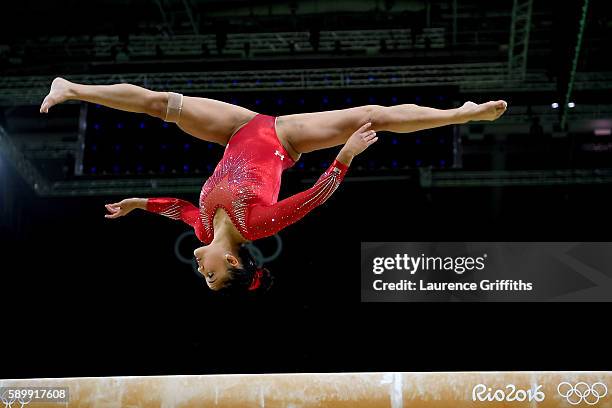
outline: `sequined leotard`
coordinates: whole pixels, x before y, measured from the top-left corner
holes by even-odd
[[[245,239],[254,240],[272,235],[289,225],[295,223],[313,209],[326,201],[337,188],[348,170],[348,166],[335,159],[313,186],[307,190],[282,200],[278,201],[282,172],[296,163],[285,149],[278,138],[275,128],[275,117],[262,114],[258,114],[235,133],[227,145],[223,156],[212,174],[202,187],[198,208],[189,202],[169,197],[147,199],[147,210],[177,220],[181,220],[194,227],[198,240],[208,244],[214,238],[213,219],[218,208],[223,208],[227,213],[238,230]]]

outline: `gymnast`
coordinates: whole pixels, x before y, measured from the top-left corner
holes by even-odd
[[[54,105],[69,100],[86,101],[129,112],[144,113],[178,125],[180,129],[197,138],[224,146],[224,155],[202,187],[198,207],[187,201],[169,197],[153,198],[130,198],[106,205],[108,219],[120,218],[137,208],[160,214],[175,220],[181,220],[194,228],[197,238],[205,244],[194,251],[199,272],[212,290],[230,293],[252,291],[263,292],[269,288],[273,278],[268,269],[257,265],[245,243],[275,234],[299,220],[330,197],[344,178],[353,159],[378,140],[377,131],[404,133],[472,121],[493,121],[506,111],[507,103],[501,99],[480,104],[466,102],[459,108],[442,110],[410,104],[390,106],[368,105],[338,110],[286,115],[276,117],[258,113],[242,107],[212,99],[186,96],[173,92],[156,92],[132,84],[92,85],[78,84],[56,77],[39,110],[45,114]],[[343,145],[335,159],[311,188],[278,202],[282,171],[296,164],[302,153]]]

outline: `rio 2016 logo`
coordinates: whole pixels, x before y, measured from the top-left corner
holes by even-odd
[[[511,384],[506,385],[505,389],[496,389],[494,390],[484,384],[478,384],[472,388],[472,401],[491,402],[495,401],[500,402],[515,402],[529,401],[542,402],[545,398],[545,393],[541,390],[542,386],[538,385],[534,388],[526,390],[517,388],[515,385]]]

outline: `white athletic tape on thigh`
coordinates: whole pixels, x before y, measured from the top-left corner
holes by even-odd
[[[166,116],[164,120],[167,122],[171,122],[178,123],[180,116],[182,108],[183,102],[183,95],[178,93],[172,92],[168,92],[168,98]]]

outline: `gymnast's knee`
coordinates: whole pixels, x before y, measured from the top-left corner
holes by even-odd
[[[386,109],[388,108],[381,105],[366,105],[362,107],[363,109],[363,114],[364,118],[363,123],[371,122],[371,130],[380,130],[384,129],[387,124],[387,118]]]

